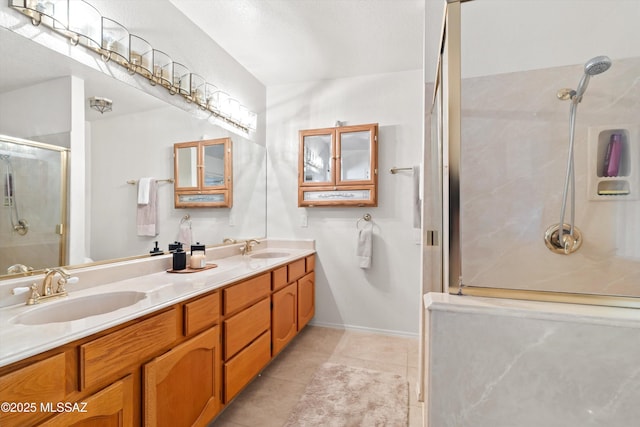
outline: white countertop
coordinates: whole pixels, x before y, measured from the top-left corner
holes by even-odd
[[[128,277],[122,279],[123,273],[113,273],[117,280],[96,286],[83,282],[82,272],[78,272],[79,283],[67,285],[68,296],[28,306],[24,303],[30,294],[26,293],[17,296],[24,302],[0,308],[0,366],[4,366],[28,357],[104,330],[254,275],[288,263],[296,259],[315,253],[313,241],[282,241],[266,240],[264,245],[253,249],[252,255],[267,252],[286,252],[288,256],[273,258],[254,258],[237,254],[240,245],[234,245],[207,250],[207,263],[216,263],[218,267],[193,273],[167,273],[166,267],[171,265],[171,255],[147,258],[124,263],[120,267],[129,268]],[[123,291],[144,292],[146,297],[132,305],[106,313],[71,321],[33,325],[24,325],[17,322],[17,317],[33,310],[44,309],[58,303],[88,296],[113,293]],[[99,271],[102,278],[111,276],[110,266],[93,268]],[[88,277],[98,277],[89,267],[84,273]],[[28,278],[39,285],[42,281],[42,276]],[[2,295],[10,291],[8,287],[15,284],[3,284]],[[156,272],[147,272],[150,267],[144,263],[153,263]],[[132,271],[143,271],[135,275]],[[76,271],[71,271],[72,275],[76,277]]]

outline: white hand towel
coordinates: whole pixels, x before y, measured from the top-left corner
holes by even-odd
[[[413,225],[414,228],[421,228],[421,207],[422,203],[420,191],[420,166],[413,166],[412,170],[414,175],[412,177],[413,185],[412,199]]]
[[[147,204],[137,204],[137,215],[136,219],[137,231],[138,236],[158,236],[157,217],[157,183],[155,179],[151,179],[149,185],[149,200]]]
[[[145,205],[149,204],[150,192],[150,184],[153,178],[148,177],[144,177],[139,179],[138,186],[138,202],[137,200],[138,205]]]
[[[365,225],[362,229],[360,229],[358,234],[357,249],[356,254],[358,259],[359,267],[364,269],[368,269],[371,265],[372,249],[372,235],[373,225],[368,225],[370,226]]]

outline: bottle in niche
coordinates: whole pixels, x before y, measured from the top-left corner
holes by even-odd
[[[622,135],[615,133],[611,135],[609,144],[608,144],[603,165],[603,176],[608,177],[617,177],[619,173],[619,168],[621,160],[622,152]]]

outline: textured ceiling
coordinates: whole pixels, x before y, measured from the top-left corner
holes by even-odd
[[[181,11],[266,86],[417,69],[422,68],[423,48],[424,0],[169,0]]]

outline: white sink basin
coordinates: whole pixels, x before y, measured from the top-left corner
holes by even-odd
[[[290,256],[290,253],[284,252],[265,252],[261,253],[257,253],[249,256],[252,258],[259,259],[261,259],[282,258]]]
[[[134,304],[147,297],[144,292],[128,291],[118,292],[92,295],[84,297],[66,299],[66,300],[42,302],[39,306],[12,319],[13,323],[28,325],[35,325],[53,323],[66,322],[111,312]]]

